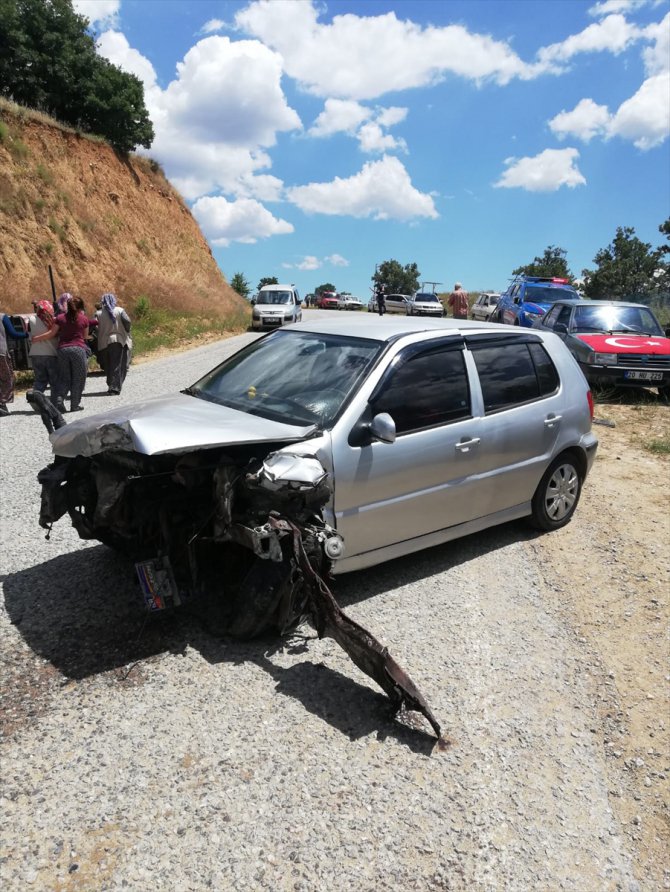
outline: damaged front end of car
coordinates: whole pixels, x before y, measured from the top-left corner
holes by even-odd
[[[336,529],[326,521],[327,507],[332,500],[331,477],[314,450],[306,454],[307,443],[243,444],[178,453],[145,454],[135,451],[117,427],[116,433],[109,428],[90,455],[59,456],[37,476],[42,486],[40,525],[47,529],[67,513],[81,538],[97,540],[133,556],[145,605],[150,612],[187,603],[215,633],[248,639],[269,631],[284,635],[306,618],[310,620],[321,637],[334,637],[360,669],[372,677],[389,696],[395,713],[405,708],[423,713],[439,739],[440,727],[417,687],[374,636],[343,614],[325,581],[330,575],[333,563],[343,552],[344,544]]]

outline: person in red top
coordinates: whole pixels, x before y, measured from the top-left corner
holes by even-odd
[[[80,298],[69,296],[67,300],[67,311],[55,317],[53,327],[43,334],[33,338],[34,342],[58,336],[58,382],[56,398],[56,405],[60,412],[65,411],[64,398],[70,391],[71,412],[79,411],[83,409],[80,403],[86,381],[88,358],[86,347],[86,340],[88,336],[89,321],[84,311],[84,303]]]
[[[463,290],[461,283],[457,282],[454,287],[454,291],[450,295],[448,299],[448,306],[452,308],[453,312],[453,317],[457,319],[467,319],[469,304],[469,297],[467,291]]]

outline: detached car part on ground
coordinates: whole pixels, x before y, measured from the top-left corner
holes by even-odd
[[[423,713],[439,737],[440,727],[420,692],[374,637],[343,614],[327,586],[327,576],[368,566],[529,514],[542,529],[555,529],[570,521],[596,450],[587,383],[557,337],[451,320],[344,319],[339,315],[330,322],[302,324],[270,334],[241,350],[184,392],[75,421],[51,435],[57,459],[38,475],[42,485],[41,525],[48,528],[67,512],[82,539],[95,539],[135,555],[145,601],[152,610],[189,601],[218,632],[244,637],[292,630],[304,615],[311,618],[319,634],[332,636],[388,694],[396,710],[403,706]]]

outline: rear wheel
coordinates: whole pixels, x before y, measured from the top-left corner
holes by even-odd
[[[572,455],[567,453],[554,460],[543,476],[533,497],[532,506],[531,523],[538,529],[549,531],[561,528],[569,522],[578,504],[581,492],[582,480],[576,461]]]

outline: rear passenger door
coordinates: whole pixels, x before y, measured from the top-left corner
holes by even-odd
[[[539,336],[531,333],[525,336],[483,334],[467,336],[466,341],[477,371],[477,401],[481,418],[481,441],[478,454],[479,484],[476,488],[477,512],[480,517],[529,502],[553,454],[560,429],[565,402],[558,373]]]

